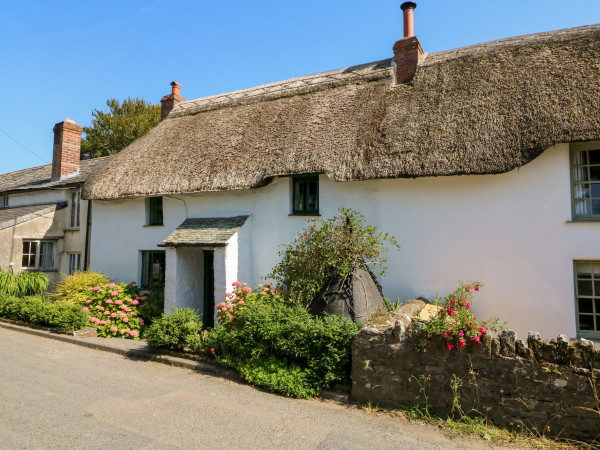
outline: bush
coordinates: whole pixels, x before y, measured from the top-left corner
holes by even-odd
[[[26,297],[22,299],[12,296],[0,295],[0,316],[13,320],[55,328],[59,331],[71,331],[83,329],[88,324],[88,316],[82,311],[80,307],[63,303],[54,303],[49,299],[41,297]]]
[[[378,264],[380,268],[379,275],[385,274],[386,268],[383,264],[387,261],[384,256],[387,251],[384,242],[388,242],[399,250],[400,248],[394,238],[386,233],[377,231],[376,227],[364,225],[364,217],[359,213],[350,209],[342,208],[338,217],[323,221],[316,219],[290,244],[280,254],[282,259],[267,277],[275,279],[278,287],[283,289],[287,301],[308,305],[332,277],[337,276],[345,277],[362,264]]]
[[[153,349],[160,349],[183,350],[187,347],[193,351],[199,351],[201,343],[202,324],[198,315],[193,309],[187,308],[181,309],[174,309],[172,315],[163,313],[146,331],[145,335],[149,347]]]
[[[247,303],[238,312],[234,321],[210,331],[202,342],[204,350],[213,354],[217,360],[238,370],[246,380],[268,390],[292,397],[307,398],[317,395],[324,388],[338,381],[347,382],[351,355],[351,342],[361,325],[338,316],[315,318],[303,307],[257,298],[253,302]]]
[[[57,284],[55,291],[51,296],[58,302],[64,302],[79,305],[84,305],[85,301],[90,297],[90,288],[110,283],[110,280],[103,274],[86,271],[84,272],[77,272],[68,276],[61,282]]]
[[[36,295],[40,295],[47,290],[49,283],[48,277],[42,272],[34,272],[25,270],[15,275],[11,269],[7,272],[5,272],[0,269],[0,294],[4,294],[12,296],[20,297]]]
[[[89,315],[89,320],[97,329],[98,337],[115,337],[139,339],[141,327],[145,323],[139,316],[138,308],[148,297],[139,293],[139,289],[132,283],[128,284],[122,283],[110,283],[102,286],[95,286],[89,289],[88,294],[89,298],[85,302],[86,306],[81,309]]]

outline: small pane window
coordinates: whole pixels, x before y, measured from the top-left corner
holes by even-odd
[[[163,225],[163,197],[152,197],[148,199],[148,219],[147,221],[148,225]]]
[[[293,209],[293,214],[311,214],[318,215],[319,211],[319,194],[318,175],[316,176],[311,176],[293,177],[292,183],[293,187]]]
[[[575,288],[578,335],[584,337],[596,338],[600,337],[600,262],[575,262]]]
[[[27,240],[23,241],[22,252],[22,268],[28,268],[42,270],[53,270],[55,263],[55,241],[43,241]]]
[[[80,191],[72,192],[71,199],[71,206],[70,227],[76,228],[80,228]]]
[[[572,144],[571,157],[571,174],[573,219],[578,220],[600,220],[600,143],[584,143],[580,144]]]
[[[164,283],[165,277],[165,251],[142,251],[142,260],[141,283],[140,282],[141,287],[145,288],[152,284],[159,283]]]
[[[69,275],[71,275],[81,270],[81,254],[79,253],[68,253],[68,271]]]

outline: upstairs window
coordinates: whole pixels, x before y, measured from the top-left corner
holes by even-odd
[[[8,195],[2,195],[4,196],[0,196],[0,208],[8,208]]]
[[[80,228],[80,191],[76,191],[71,194],[71,201],[70,208],[71,206],[70,225],[71,228]]]
[[[311,175],[309,176],[297,176],[292,178],[292,214],[297,215],[319,215],[319,180],[318,175]]]
[[[589,338],[600,338],[600,261],[579,261],[575,263],[575,290],[577,329],[578,336]]]
[[[573,220],[581,220],[600,221],[600,142],[593,142],[589,143],[580,143],[571,145],[571,173],[572,195],[572,214]]]
[[[153,226],[154,225],[163,225],[163,197],[150,197],[147,202],[147,225]]]
[[[55,241],[31,240],[24,240],[22,248],[22,268],[28,269],[45,270],[54,270],[55,250]]]

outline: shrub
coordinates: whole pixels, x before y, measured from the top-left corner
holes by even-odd
[[[478,291],[484,286],[478,282],[472,282],[468,284],[459,281],[459,286],[453,293],[442,299],[437,297],[434,303],[439,307],[437,314],[426,324],[424,329],[427,334],[443,334],[446,340],[446,348],[450,350],[464,347],[468,339],[476,342],[480,342],[481,338],[489,331],[499,332],[505,326],[498,326],[499,319],[495,318],[490,319],[487,321],[477,321],[471,309],[473,295],[473,291]]]
[[[82,311],[80,307],[63,303],[54,303],[49,299],[41,297],[26,297],[21,299],[13,296],[0,295],[0,316],[13,320],[55,328],[59,331],[72,331],[84,328],[88,322],[88,316]]]
[[[317,395],[324,388],[337,381],[347,382],[351,352],[351,341],[361,325],[338,316],[315,318],[303,307],[256,297],[254,301],[246,303],[238,310],[234,320],[209,332],[203,342],[204,350],[213,354],[217,360],[238,370],[246,380],[271,391],[292,397],[308,398]]]
[[[91,287],[109,284],[110,280],[103,274],[86,271],[83,272],[77,272],[68,276],[61,282],[57,284],[55,291],[51,296],[58,302],[65,302],[82,306],[89,297]]]
[[[0,269],[0,294],[4,294],[19,297],[35,295],[39,295],[48,289],[49,281],[48,277],[43,272],[22,271],[16,275],[13,273],[12,268],[7,272],[5,272]]]
[[[149,347],[155,349],[164,348],[162,349],[183,350],[187,347],[194,351],[199,351],[201,343],[202,324],[198,315],[193,309],[187,308],[181,309],[174,309],[171,315],[163,313],[160,318],[156,319],[150,327],[146,331],[145,335]]]
[[[278,287],[282,288],[287,300],[303,304],[309,304],[332,276],[339,276],[345,277],[362,264],[378,264],[380,268],[379,275],[385,274],[386,268],[383,264],[387,261],[384,256],[388,249],[383,245],[386,241],[399,250],[400,248],[394,238],[386,233],[377,231],[376,227],[364,225],[364,217],[359,213],[350,209],[342,208],[339,216],[325,221],[313,220],[308,229],[303,230],[300,235],[279,254],[283,258],[267,277],[275,279]]]
[[[226,301],[216,305],[219,322],[224,325],[230,324],[235,325],[237,317],[246,304],[254,302],[259,299],[264,303],[275,303],[283,301],[279,291],[271,288],[272,283],[258,284],[259,289],[254,291],[245,283],[238,281],[233,283],[233,293],[226,293]]]
[[[139,293],[139,289],[132,283],[128,284],[122,283],[110,283],[105,285],[92,287],[88,292],[89,297],[85,302],[86,306],[81,309],[89,315],[89,320],[97,329],[98,337],[115,337],[139,339],[141,327],[145,323],[139,316],[138,306],[144,302],[148,297]]]

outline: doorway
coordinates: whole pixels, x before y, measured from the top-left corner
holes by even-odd
[[[204,272],[203,277],[204,282],[203,285],[203,323],[205,327],[213,328],[214,326],[215,307],[214,294],[214,250],[204,250],[203,253],[204,257],[203,272]]]

